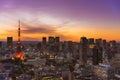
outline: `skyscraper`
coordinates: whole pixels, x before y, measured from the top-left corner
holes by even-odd
[[[88,41],[86,37],[81,37],[80,44],[80,48],[81,52],[80,50],[81,54],[83,64],[84,66],[87,62],[88,54],[87,56],[88,50]]]
[[[45,36],[44,38],[43,36],[42,41],[41,47],[42,51],[46,51],[47,47],[47,41]]]
[[[99,61],[98,56],[99,58],[98,53],[98,49],[96,45],[93,49],[93,60],[92,58],[93,62],[93,65],[98,65],[99,63]]]
[[[60,38],[59,37],[55,37],[55,45],[54,43],[55,48],[55,52],[59,52],[60,48],[59,50],[60,46]]]
[[[96,39],[96,44],[98,47],[102,47],[102,39],[100,38],[98,39]]]
[[[2,41],[0,41],[0,48],[2,48]]]
[[[43,37],[42,40],[42,44],[44,44],[44,46],[47,42],[46,37]]]
[[[55,37],[55,43],[59,43],[60,42],[60,38],[59,37]]]
[[[103,47],[106,51],[107,45],[107,43],[105,39],[103,41]]]
[[[93,60],[92,58],[93,62],[93,65],[99,65],[97,64],[102,63],[103,59],[103,55],[102,48],[97,46],[94,46],[93,51]]]
[[[2,41],[0,41],[0,53],[2,53]]]
[[[13,48],[13,37],[7,37],[7,48],[10,50],[14,49]]]
[[[114,40],[113,40],[109,42],[109,45],[112,57],[114,57],[117,52],[118,54],[117,46],[117,42]]]
[[[89,48],[88,52],[88,56],[90,60],[92,59],[93,51],[93,49],[95,45],[94,38],[89,38],[88,41]]]
[[[49,36],[49,40],[48,41],[49,45],[54,45],[55,41],[55,40],[53,36]]]
[[[94,38],[90,38],[88,39],[89,47],[89,48],[93,48],[94,46]]]

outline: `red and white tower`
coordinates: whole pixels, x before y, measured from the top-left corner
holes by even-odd
[[[19,19],[18,31],[18,38],[17,47],[17,51],[20,52],[21,50],[21,44],[20,33],[20,29],[21,31],[20,26],[20,21]]]
[[[22,60],[25,60],[25,56],[21,49],[21,37],[20,39],[21,34],[20,36],[21,30],[20,28],[21,24],[20,26],[20,21],[19,19],[18,32],[18,37],[17,48],[17,52],[13,55],[12,59],[13,57],[13,59],[18,58]]]

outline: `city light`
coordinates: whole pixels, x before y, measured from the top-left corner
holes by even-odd
[[[120,80],[120,23],[120,0],[53,0],[0,0],[0,80]]]

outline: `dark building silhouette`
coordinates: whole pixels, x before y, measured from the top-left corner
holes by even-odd
[[[13,48],[13,37],[7,37],[7,48],[10,50],[14,49]]]
[[[104,38],[103,43],[104,44],[108,43],[107,42]]]
[[[95,40],[96,44],[98,47],[102,47],[102,39],[100,38]]]
[[[46,37],[43,37],[42,40],[42,44],[46,45],[47,42]]]
[[[48,40],[49,52],[51,53],[55,52],[55,38],[53,36],[49,36]]]
[[[0,41],[0,48],[2,48],[2,41]]]
[[[58,37],[49,36],[48,41],[49,51],[52,52],[59,52],[60,42],[60,38]]]
[[[88,41],[86,37],[81,37],[80,43],[81,47],[80,47],[82,59],[83,65],[85,65],[87,63],[88,55],[87,56],[88,50]]]
[[[48,40],[49,45],[54,45],[55,41],[54,37],[52,36],[50,36]]]
[[[59,37],[55,37],[55,43],[59,43],[60,42],[60,38]]]
[[[110,52],[112,57],[114,57],[117,52],[118,54],[117,47],[117,42],[114,40],[113,40],[109,42]]]
[[[0,41],[0,53],[2,53],[2,49],[3,45],[2,47],[2,41]]]
[[[92,58],[93,53],[93,49],[95,45],[94,38],[89,38],[88,40],[88,44],[89,48],[88,51],[88,55],[89,59]]]
[[[41,49],[41,52],[43,52],[47,50],[47,41],[46,37],[42,37],[42,42],[39,42],[37,46],[40,51]]]
[[[55,52],[59,52],[60,48],[59,50],[60,46],[60,38],[59,37],[55,37],[55,45],[54,43],[55,48]]]
[[[115,40],[113,40],[109,42],[111,48],[116,48],[117,44]]]
[[[94,42],[94,38],[90,38],[88,39],[89,47],[89,48],[93,48],[95,43]]]
[[[99,65],[97,64],[102,63],[103,57],[101,56],[103,56],[101,52],[102,52],[100,47],[99,49],[96,45],[93,49],[93,65]]]
[[[89,44],[94,44],[94,38],[89,38],[88,40]]]
[[[42,40],[42,44],[41,42],[42,48],[44,51],[47,45],[47,41],[46,37],[43,37]]]
[[[104,38],[103,43],[103,48],[106,49],[107,47],[107,42]]]

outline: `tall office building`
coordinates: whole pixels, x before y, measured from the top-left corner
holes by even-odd
[[[94,38],[89,38],[88,41],[88,47],[89,45],[88,53],[88,57],[90,61],[92,58],[93,53],[93,49],[95,45]]]
[[[102,50],[101,52],[102,48],[97,47],[99,46],[94,46],[93,51],[93,59],[92,59],[93,61],[93,65],[99,65],[97,64],[102,63],[103,57]]]
[[[80,44],[80,51],[81,49],[80,53],[81,51],[81,56],[83,64],[84,66],[87,62],[88,57],[87,53],[88,55],[88,41],[86,37],[81,37]]]
[[[0,41],[0,53],[2,53],[2,49],[3,45],[2,47],[2,41]]]
[[[90,38],[88,39],[89,47],[90,48],[94,48],[95,43],[94,42],[94,38]]]
[[[117,46],[117,42],[114,40],[113,40],[109,42],[109,45],[112,57],[114,57],[117,52],[118,54]]]
[[[103,40],[103,44],[106,45],[107,43],[107,42],[104,38]]]
[[[59,43],[60,42],[60,38],[59,37],[55,37],[55,43]]]
[[[7,47],[9,50],[13,49],[13,37],[7,37]]]
[[[99,58],[98,53],[98,49],[96,45],[93,49],[93,60],[92,58],[93,62],[93,65],[98,65],[99,63],[99,61],[98,56]]]
[[[60,48],[60,38],[59,37],[55,37],[55,45],[54,43],[55,48],[55,52],[59,52]]]
[[[47,42],[46,37],[43,37],[42,40],[42,44],[46,45]]]
[[[49,45],[54,45],[55,41],[54,37],[53,36],[49,36],[49,37],[48,41]]]
[[[2,41],[0,41],[0,48],[2,48]]]
[[[100,37],[99,39],[95,39],[97,40],[95,41],[97,46],[102,47],[103,46],[102,43],[102,39]]]
[[[115,40],[113,40],[109,42],[111,48],[112,47],[116,47],[117,44]]]
[[[107,42],[104,38],[103,43],[103,47],[106,51],[107,47]]]
[[[43,50],[41,51],[46,51],[47,47],[47,42],[46,37],[43,37],[42,40],[41,46],[39,46],[39,49]]]
[[[53,53],[55,50],[55,46],[54,48],[55,42],[55,38],[53,36],[49,36],[48,41],[49,53]]]
[[[60,38],[58,37],[49,36],[48,40],[49,50],[51,52],[59,52],[60,42]]]

